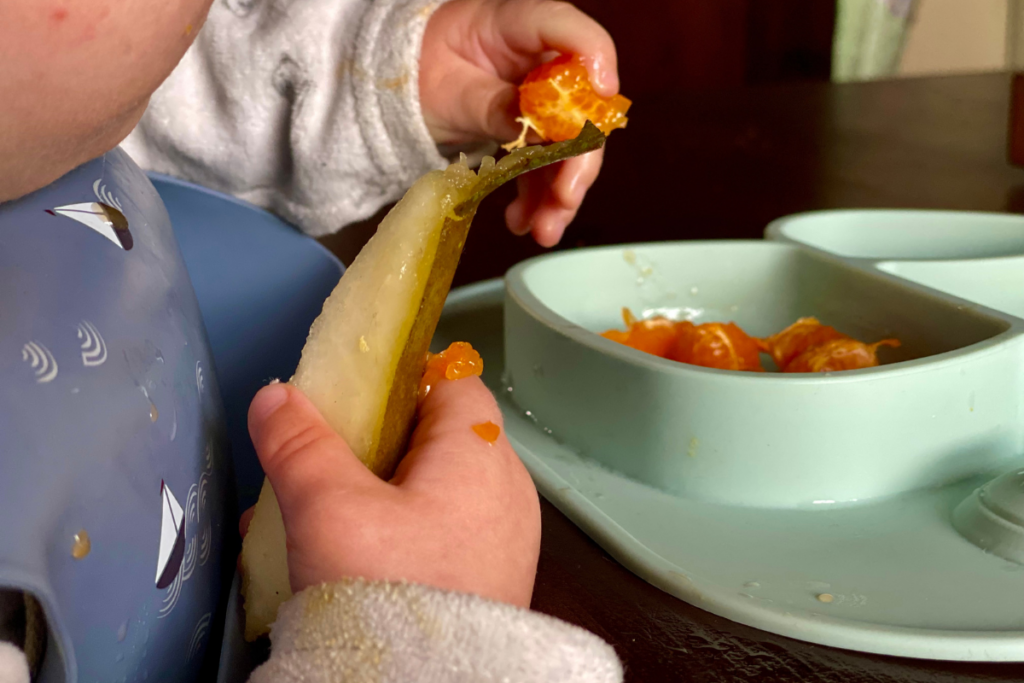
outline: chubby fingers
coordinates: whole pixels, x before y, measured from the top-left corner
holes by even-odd
[[[579,55],[586,65],[593,86],[600,95],[608,97],[618,93],[619,85],[616,50],[613,39],[601,25],[568,2],[552,0],[521,0],[502,4],[497,13],[496,24],[506,43],[512,50],[525,54],[539,54],[552,51]]]
[[[249,430],[260,462],[272,486],[286,520],[289,510],[326,492],[348,487],[372,486],[381,483],[355,456],[345,442],[326,422],[318,411],[300,389],[284,382],[263,387],[254,398],[248,414]]]
[[[459,144],[483,137],[488,139],[503,140],[515,139],[519,132],[519,125],[513,121],[518,114],[517,93],[516,87],[468,63],[459,63],[444,71],[421,75],[421,100],[425,121],[433,139],[439,143]]]
[[[435,385],[419,409],[419,421],[411,439],[408,454],[400,465],[393,482],[401,487],[421,489],[447,489],[475,481],[479,484],[494,476],[504,476],[509,465],[520,465],[505,435],[501,413],[493,397],[477,376],[456,380],[442,380]],[[487,441],[472,428],[490,422],[500,430],[495,441]]]
[[[509,228],[514,234],[521,235],[531,233],[539,245],[552,248],[560,241],[568,224],[573,220],[587,193],[599,174],[603,160],[603,148],[582,156],[526,174],[518,179],[518,198],[506,209],[506,221]]]

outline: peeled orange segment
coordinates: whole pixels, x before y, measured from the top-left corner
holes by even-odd
[[[332,428],[342,436],[358,458],[377,476],[389,480],[404,453],[412,426],[429,347],[476,210],[486,195],[522,173],[600,148],[606,137],[592,124],[571,140],[519,150],[499,160],[485,158],[477,174],[463,161],[422,176],[384,218],[377,231],[344,274],[311,327],[292,384],[301,389]],[[284,526],[273,488],[265,483],[242,547],[243,598],[246,616],[245,636],[248,641],[267,633],[281,603],[290,598]]]
[[[562,55],[534,69],[519,87],[519,102],[521,114],[517,121],[523,124],[522,133],[516,141],[503,146],[506,151],[524,146],[527,133],[532,128],[544,141],[561,141],[577,137],[588,119],[606,135],[616,129],[626,127],[627,120],[626,113],[632,104],[629,99],[617,94],[609,98],[602,97],[593,89],[585,66],[578,56]]]
[[[420,384],[419,395],[420,400],[424,400],[435,384],[443,379],[455,380],[473,376],[480,376],[483,371],[483,360],[477,351],[467,342],[453,342],[447,349],[437,354],[428,354],[426,365]]]
[[[611,330],[601,333],[603,337],[638,350],[661,357],[665,357],[676,338],[675,323],[663,317],[657,317],[644,320],[637,320],[627,308],[623,308],[623,317],[627,327],[626,331]]]
[[[777,367],[782,371],[794,359],[809,349],[834,340],[849,339],[847,335],[841,333],[831,326],[824,325],[813,317],[803,317],[785,329],[765,339],[759,340],[763,347],[772,357]]]
[[[609,330],[600,334],[605,338],[650,354],[692,365],[726,370],[764,372],[760,358],[762,352],[770,353],[781,372],[796,373],[831,372],[878,366],[877,351],[880,346],[900,347],[898,339],[887,339],[871,344],[862,343],[811,317],[802,318],[779,333],[763,339],[751,337],[734,323],[707,323],[696,325],[689,321],[673,322],[661,316],[639,321],[627,308],[622,308],[626,330]]]
[[[853,339],[835,339],[807,349],[788,364],[783,371],[787,373],[803,373],[834,372],[874,367],[878,365],[877,353],[878,347],[885,346],[896,348],[901,345],[897,339],[886,339],[869,345]]]
[[[743,330],[733,323],[706,323],[698,326],[689,321],[675,322],[661,316],[639,320],[625,307],[623,317],[627,330],[611,330],[601,333],[603,337],[649,354],[693,365],[722,369],[746,371],[763,371],[759,355],[763,349],[759,341],[748,336]]]
[[[688,321],[677,323],[677,338],[668,355],[670,359],[697,366],[728,370],[763,372],[760,360],[761,345],[733,323],[708,323],[696,325]]]

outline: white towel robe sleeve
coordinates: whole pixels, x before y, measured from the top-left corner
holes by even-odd
[[[417,585],[352,580],[306,589],[281,606],[271,633],[272,649],[271,658],[251,675],[251,683],[621,683],[624,671],[612,648],[592,633],[541,614],[471,596]]]
[[[203,29],[174,72],[153,95],[143,119],[122,146],[142,168],[178,177],[230,194],[274,212],[316,237],[368,217],[399,196],[421,175],[449,163],[429,135],[419,106],[418,61],[426,23],[440,0],[215,0]]]

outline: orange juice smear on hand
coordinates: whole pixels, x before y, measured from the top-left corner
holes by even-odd
[[[473,425],[472,430],[481,438],[491,444],[497,441],[501,433],[500,427],[491,421],[486,421],[488,422]]]
[[[456,380],[473,376],[481,376],[483,369],[483,362],[481,356],[468,342],[453,342],[447,349],[437,354],[428,353],[427,360],[419,391],[419,401],[425,399],[435,384],[443,379]]]

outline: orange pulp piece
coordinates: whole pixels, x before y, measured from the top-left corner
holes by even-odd
[[[759,341],[764,349],[770,354],[779,370],[783,372],[792,360],[814,347],[836,340],[851,339],[846,335],[839,332],[834,328],[823,324],[813,317],[803,317],[782,331]]]
[[[610,330],[603,332],[602,336],[635,349],[657,356],[665,357],[676,338],[676,324],[662,316],[644,320],[637,320],[627,308],[622,308],[622,315],[627,328],[626,331]]]
[[[708,323],[696,325],[688,321],[677,323],[677,339],[667,357],[680,362],[705,367],[728,370],[763,372],[759,355],[762,349],[758,341],[748,335],[734,323]]]
[[[497,440],[500,434],[500,427],[489,420],[488,422],[472,425],[473,431],[484,440],[492,444]]]
[[[877,350],[882,346],[900,347],[898,339],[887,339],[871,344],[860,342],[811,317],[802,318],[779,333],[764,339],[750,337],[734,323],[707,323],[696,325],[689,321],[674,322],[661,316],[640,321],[626,308],[622,308],[626,331],[608,330],[601,336],[652,355],[693,365],[728,370],[763,372],[759,353],[770,352],[780,371],[794,373],[833,372],[878,366]]]
[[[425,399],[433,386],[443,379],[456,380],[473,376],[481,376],[483,369],[483,362],[481,356],[468,342],[453,342],[447,349],[437,354],[428,353],[425,369],[421,381],[419,391],[419,401]]]
[[[522,115],[516,120],[524,125],[519,139],[502,147],[507,150],[523,147],[528,130],[533,128],[544,141],[556,142],[576,138],[588,119],[607,136],[615,129],[626,127],[627,120],[626,113],[632,104],[630,100],[619,94],[606,98],[597,94],[590,81],[583,60],[576,55],[563,54],[531,71],[519,87],[519,104]]]
[[[639,320],[626,308],[621,310],[627,330],[609,330],[602,333],[603,337],[649,354],[694,365],[722,369],[753,371],[763,371],[760,361],[761,344],[733,323],[708,323],[696,325],[689,321],[675,322],[662,317]]]
[[[868,344],[849,338],[831,340],[807,349],[784,367],[783,372],[792,373],[832,372],[874,367],[878,365],[877,350],[880,346],[899,347],[901,343],[896,339],[886,339],[872,344]]]

